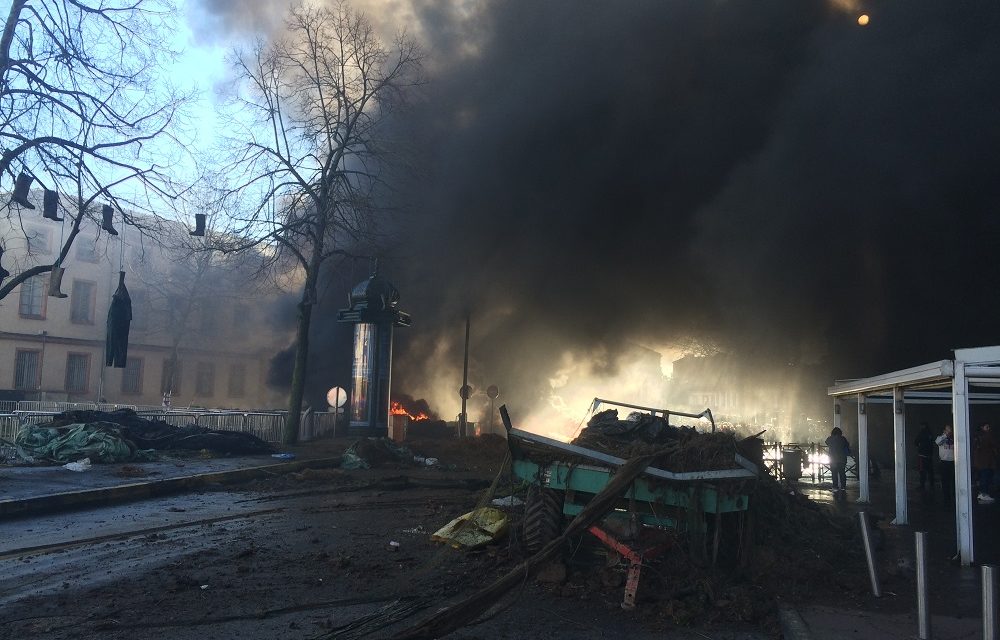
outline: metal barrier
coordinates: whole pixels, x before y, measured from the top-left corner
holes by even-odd
[[[206,413],[198,415],[196,423],[200,426],[212,429],[235,431],[244,431],[246,413]]]
[[[19,401],[15,410],[29,412],[51,410],[57,410],[60,403],[53,401]]]
[[[334,436],[337,424],[337,414],[328,412],[318,412],[313,414],[313,426],[312,437],[316,437],[329,434]]]
[[[832,471],[829,463],[828,448],[824,444],[810,443],[798,443],[764,442],[764,465],[766,470],[777,479],[784,477],[782,465],[784,450],[791,450],[801,451],[802,456],[802,466],[800,478],[809,478],[812,482],[819,483],[832,480]],[[857,457],[851,454],[847,459],[845,472],[848,479],[859,480]]]
[[[192,424],[212,429],[250,433],[268,442],[280,442],[283,438],[287,412],[178,411],[166,410],[161,407],[143,407],[136,415],[149,419],[160,420],[178,428]],[[6,414],[0,413],[0,437],[9,440],[13,439],[21,427],[46,422],[63,411],[57,408],[48,410],[15,410]],[[307,441],[322,436],[335,434],[338,414],[326,412],[314,412],[309,414],[304,413],[300,425],[300,441]],[[82,408],[110,411],[122,408],[136,409],[129,405],[98,405],[83,403],[57,403],[63,406],[77,404]],[[40,403],[32,403],[28,406],[35,406]]]
[[[176,427],[182,427],[193,423],[197,424],[198,420],[198,414],[192,413],[188,413],[172,412],[168,413],[156,412],[141,412],[136,414],[145,418],[159,420]]]
[[[20,428],[19,422],[16,416],[12,415],[2,415],[0,418],[0,439],[8,440],[13,440],[17,432]]]
[[[270,442],[281,442],[285,421],[285,413],[248,413],[246,416],[246,431],[250,432],[259,437]]]

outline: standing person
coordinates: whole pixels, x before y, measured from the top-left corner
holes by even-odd
[[[990,504],[995,501],[989,493],[991,487],[996,463],[997,449],[989,423],[984,423],[980,427],[974,440],[973,449],[973,468],[978,472],[979,492],[977,497],[980,504]]]
[[[828,448],[828,454],[830,462],[830,466],[833,477],[833,490],[835,498],[842,498],[846,497],[846,468],[847,458],[850,452],[850,448],[848,442],[842,434],[842,430],[838,427],[835,427],[825,442]]]
[[[925,490],[926,483],[929,479],[930,488],[932,492],[935,480],[934,476],[933,459],[934,444],[930,428],[926,422],[921,422],[921,428],[915,441],[917,452],[917,467],[919,474],[919,487],[921,491]]]
[[[954,485],[955,470],[954,459],[954,443],[952,425],[945,425],[942,434],[935,439],[935,444],[937,444],[941,463],[940,470],[942,490],[944,495],[944,499],[946,503],[951,503],[954,499],[955,490]]]

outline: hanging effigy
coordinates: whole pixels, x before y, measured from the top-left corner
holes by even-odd
[[[111,366],[115,368],[125,368],[127,360],[128,340],[130,325],[132,317],[132,308],[130,296],[125,285],[125,272],[120,270],[118,287],[113,295],[108,314],[106,341],[106,366]]]

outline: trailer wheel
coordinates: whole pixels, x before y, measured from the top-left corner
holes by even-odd
[[[527,553],[534,554],[560,535],[562,529],[564,493],[558,490],[537,487],[533,485],[529,487],[525,506],[524,529],[524,540]]]

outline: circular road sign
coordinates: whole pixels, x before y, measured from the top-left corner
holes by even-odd
[[[498,398],[500,394],[499,386],[495,385],[491,385],[487,388],[486,393],[489,398],[494,400]]]
[[[347,399],[347,394],[344,389],[335,386],[328,391],[326,397],[329,406],[339,408],[345,406]]]

